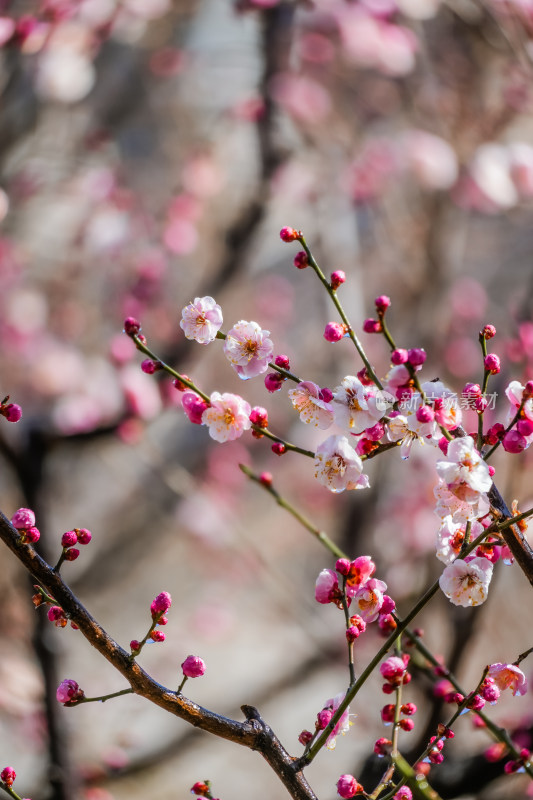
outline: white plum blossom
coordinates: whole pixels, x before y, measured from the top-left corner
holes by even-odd
[[[464,524],[468,521],[484,517],[490,511],[490,506],[486,493],[480,494],[474,502],[467,502],[460,499],[448,489],[447,484],[442,480],[440,480],[433,492],[437,502],[435,509],[435,513],[442,519],[450,515],[454,523],[459,523]]]
[[[474,446],[473,438],[469,436],[455,438],[448,446],[447,460],[437,462],[436,467],[438,475],[447,485],[450,492],[463,501],[476,503],[480,494],[490,491],[492,480],[488,466]]]
[[[437,380],[423,383],[421,387],[423,392],[427,399],[434,409],[436,422],[444,427],[448,430],[454,430],[462,423],[462,412],[458,402],[457,394],[448,389],[442,381]]]
[[[457,559],[445,568],[439,580],[439,584],[442,591],[453,604],[465,607],[481,605],[487,598],[489,586],[493,570],[493,565],[489,560],[483,557],[474,557],[468,560]]]
[[[300,418],[304,423],[311,424],[323,430],[329,428],[333,422],[333,408],[332,403],[322,400],[320,387],[316,384],[310,381],[302,381],[293,389],[288,392],[288,395],[294,408],[299,412]]]
[[[249,417],[251,410],[249,403],[239,396],[234,394],[213,392],[210,397],[210,406],[202,413],[202,424],[208,425],[210,437],[219,442],[233,441],[238,438],[252,426]]]
[[[183,330],[187,339],[194,340],[201,344],[207,344],[215,339],[218,332],[223,322],[222,310],[212,297],[207,296],[200,298],[195,298],[194,302],[188,305],[182,309],[182,318],[180,322],[180,326]]]
[[[505,391],[505,393],[511,405],[508,415],[507,424],[509,424],[515,416],[523,400],[523,395],[525,387],[518,381],[511,381]],[[523,413],[526,418],[533,422],[533,398],[529,397],[525,402],[523,408]]]
[[[333,435],[327,438],[318,448],[315,455],[315,477],[332,492],[337,493],[346,490],[367,488],[369,484],[368,477],[363,474],[363,463],[355,451],[350,445],[346,437]]]
[[[387,435],[390,441],[394,442],[401,441],[400,454],[403,460],[409,457],[411,448],[415,441],[426,442],[437,447],[440,436],[438,425],[434,418],[428,421],[419,421],[417,413],[424,405],[421,394],[417,392],[406,401],[400,404],[401,413],[392,416],[387,424]]]
[[[455,523],[451,515],[446,515],[443,520],[441,526],[437,533],[437,550],[436,554],[438,559],[445,564],[451,564],[459,554],[464,538],[466,526],[465,523]],[[477,521],[473,521],[470,530],[470,537],[474,540],[483,530],[483,526]]]
[[[373,427],[384,415],[394,402],[394,398],[387,393],[379,390],[374,386],[364,386],[356,376],[346,376],[343,380],[341,385],[336,387],[333,394],[332,405],[336,424],[340,427],[348,430],[352,433],[360,434],[367,428]]]
[[[257,322],[241,320],[229,330],[224,343],[224,353],[239,376],[244,380],[258,376],[266,371],[273,352],[273,344],[269,336],[270,332],[262,329]]]

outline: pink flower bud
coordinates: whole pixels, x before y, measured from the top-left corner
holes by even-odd
[[[331,288],[335,291],[345,282],[346,278],[345,272],[341,270],[337,270],[331,274],[330,283]]]
[[[78,537],[75,531],[68,531],[62,535],[61,540],[62,547],[69,548],[75,545],[78,541]]]
[[[276,356],[274,361],[275,365],[286,370],[290,370],[290,365],[289,356],[282,354]]]
[[[339,558],[335,564],[335,568],[338,573],[344,576],[348,575],[350,571],[351,563],[349,559],[345,558]]]
[[[273,481],[273,477],[271,473],[265,471],[260,474],[259,479],[260,483],[264,485],[265,486],[271,486]]]
[[[483,687],[481,691],[483,699],[487,702],[492,704],[498,701],[500,695],[500,691],[498,687],[494,684],[490,684]]]
[[[493,353],[489,353],[484,360],[484,366],[485,370],[491,374],[498,374],[501,368],[500,361],[499,357]]]
[[[92,538],[92,533],[87,529],[81,528],[83,529],[77,529],[77,533],[78,543],[82,545],[86,545],[89,544]]]
[[[385,636],[389,635],[397,628],[397,624],[392,614],[379,614],[378,621],[378,625],[382,634]]]
[[[505,434],[502,441],[502,445],[505,451],[511,453],[521,453],[527,446],[527,441],[516,429],[512,429]]]
[[[338,795],[342,798],[348,799],[363,791],[362,787],[352,775],[346,774],[345,775],[341,775],[336,785]]]
[[[272,446],[271,447],[272,452],[279,456],[283,455],[286,451],[286,447],[283,443],[279,442],[274,442]]]
[[[390,359],[393,365],[400,365],[405,363],[409,360],[408,357],[408,351],[405,349],[397,349],[392,351]]]
[[[482,392],[480,385],[470,382],[465,384],[462,394],[467,397],[472,397],[472,398],[481,396]]]
[[[31,509],[25,508],[20,508],[12,515],[11,522],[16,529],[21,530],[29,528],[35,525],[35,514]]]
[[[393,800],[412,800],[413,795],[411,789],[407,786],[403,786],[393,795]]]
[[[496,423],[488,429],[485,435],[485,439],[488,445],[493,445],[500,441],[503,437],[505,429],[502,423]]]
[[[133,654],[140,650],[140,642],[134,639],[130,641],[130,648]]]
[[[503,758],[507,751],[507,746],[502,742],[496,742],[489,746],[484,752],[484,756],[486,760],[490,763],[495,763],[499,761]]]
[[[386,704],[381,710],[381,718],[384,723],[391,723],[394,721],[395,711],[395,704]]]
[[[319,394],[319,398],[325,402],[328,403],[333,399],[333,392],[327,387],[325,387],[320,390]]]
[[[516,429],[520,435],[526,437],[530,436],[533,432],[533,422],[528,419],[520,419],[516,425]]]
[[[425,363],[427,356],[425,350],[422,348],[411,348],[408,352],[408,360],[411,365],[415,367],[423,365]]]
[[[307,268],[309,264],[308,257],[305,251],[299,251],[294,258],[293,262],[295,267],[299,269],[303,269]]]
[[[384,756],[389,754],[392,743],[391,741],[383,737],[382,737],[375,741],[374,748],[374,753],[380,756]]]
[[[470,709],[475,711],[480,710],[485,706],[485,700],[480,694],[475,694],[470,696],[467,702],[466,706]]]
[[[402,677],[406,670],[406,666],[402,658],[395,656],[391,656],[381,664],[380,671],[383,678],[390,682]]]
[[[183,395],[182,400],[182,407],[191,422],[195,424],[202,424],[202,417],[203,413],[210,405],[195,393],[187,390]]]
[[[402,714],[404,714],[408,716],[411,716],[416,713],[417,709],[417,706],[413,703],[406,703],[402,705],[400,709]]]
[[[357,377],[364,386],[368,386],[373,384],[373,381],[368,374],[366,367],[364,367],[357,372]]]
[[[73,704],[84,696],[83,692],[76,681],[71,679],[64,679],[60,684],[56,692],[56,698],[60,703],[67,704]]]
[[[175,378],[173,381],[173,385],[179,392],[184,392],[190,389],[180,378]],[[190,380],[190,376],[183,374],[181,379]]]
[[[434,409],[427,405],[423,405],[418,408],[416,412],[416,419],[421,423],[426,423],[433,422],[435,418],[435,414]]]
[[[150,359],[146,359],[141,362],[141,370],[146,374],[154,374],[159,368],[159,364]]]
[[[64,557],[65,561],[71,562],[75,560],[79,557],[80,552],[79,549],[73,547],[70,549],[66,550],[65,554],[64,552]]]
[[[191,793],[200,796],[206,796],[210,793],[209,791],[209,787],[206,783],[200,782],[196,782],[191,789]]]
[[[318,730],[324,730],[332,719],[334,712],[330,709],[322,709],[317,715],[316,726]]]
[[[528,399],[533,396],[533,381],[529,380],[531,381],[527,381],[524,387],[523,396],[524,399]]]
[[[326,341],[333,342],[337,342],[341,340],[344,336],[346,332],[346,326],[340,323],[336,322],[330,322],[326,325],[325,330],[323,335]]]
[[[373,442],[378,442],[382,439],[385,434],[385,426],[381,423],[378,422],[373,426],[365,430],[365,434],[366,438]]]
[[[511,774],[517,771],[519,771],[518,770],[520,766],[519,762],[513,761],[509,761],[505,763],[504,768],[504,772],[507,774]]]
[[[268,413],[266,409],[262,407],[258,406],[253,408],[249,416],[249,418],[252,423],[264,428],[268,427]]]
[[[395,610],[396,606],[395,602],[390,596],[385,594],[383,597],[383,603],[380,610],[380,614],[391,614]]]
[[[165,641],[166,637],[165,633],[161,631],[156,629],[156,630],[152,631],[151,636],[152,641],[157,643]]]
[[[383,315],[391,304],[391,299],[387,296],[383,295],[375,298],[375,305],[378,315]]]
[[[16,773],[14,769],[8,766],[3,769],[0,773],[0,778],[7,786],[11,787],[16,777]]]
[[[264,382],[266,389],[271,393],[273,393],[280,390],[285,378],[277,372],[272,373],[267,373],[265,377]]]
[[[382,329],[381,323],[377,320],[369,318],[364,321],[363,326],[363,330],[365,333],[374,334],[381,333]]]
[[[202,676],[205,672],[206,668],[205,662],[197,656],[189,655],[181,665],[183,673],[187,678],[194,678]]]
[[[299,238],[299,232],[291,227],[283,227],[280,231],[280,237],[284,243],[288,243],[292,242]]]
[[[299,735],[298,740],[301,744],[305,746],[313,739],[313,735],[311,732],[307,730],[303,730]]]
[[[432,751],[428,754],[428,758],[432,764],[439,764],[443,762],[444,758],[443,754],[439,752]]]
[[[350,644],[354,642],[360,635],[361,631],[355,626],[349,626],[346,630],[345,634],[348,643]]]
[[[140,332],[141,328],[141,325],[139,321],[133,317],[127,317],[124,322],[124,331],[128,336],[132,337]]]
[[[493,338],[496,334],[496,329],[494,325],[488,324],[481,330],[480,335],[486,340]]]
[[[16,423],[21,419],[22,415],[22,409],[20,405],[12,403],[10,403],[1,408],[1,412],[8,422]]]
[[[172,600],[171,595],[167,592],[164,591],[159,594],[152,602],[150,607],[152,618],[156,619],[155,618],[167,612],[171,606]]]
[[[399,725],[404,731],[409,732],[413,730],[414,726],[414,721],[409,718],[405,718],[400,720]]]
[[[33,543],[37,542],[40,538],[40,531],[34,526],[26,529],[23,535],[26,543]]]

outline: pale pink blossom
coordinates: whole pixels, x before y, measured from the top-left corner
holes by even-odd
[[[327,604],[340,599],[340,591],[338,583],[338,578],[336,572],[330,569],[323,569],[318,575],[315,586],[315,597],[316,601],[322,604]]]
[[[315,455],[315,477],[332,492],[341,492],[346,489],[360,489],[369,487],[368,477],[363,474],[363,463],[355,451],[350,445],[346,437],[333,435],[327,438],[318,448]]]
[[[273,342],[268,338],[270,331],[262,330],[258,323],[241,320],[229,330],[224,343],[224,353],[240,377],[245,380],[259,375],[267,371],[273,352]]]
[[[505,391],[505,393],[511,405],[511,408],[508,415],[507,424],[509,424],[516,414],[523,400],[524,386],[518,381],[511,381]],[[528,420],[533,421],[533,398],[528,398],[524,404],[523,409],[523,414]]]
[[[465,607],[481,605],[487,598],[488,590],[493,570],[493,565],[489,560],[483,557],[475,557],[468,561],[457,559],[445,568],[439,580],[440,587],[445,595],[453,604]]]
[[[489,491],[492,484],[492,479],[490,475],[488,466],[476,449],[472,437],[467,436],[455,439],[448,445],[447,460],[437,462],[436,467],[439,477],[445,481],[449,490],[461,500],[471,503],[475,503],[481,494]]]
[[[435,509],[435,513],[442,519],[449,515],[451,516],[454,523],[465,523],[469,520],[473,520],[484,516],[490,511],[490,505],[486,494],[480,494],[474,502],[467,502],[460,499],[450,491],[444,481],[440,480],[433,492],[437,502]]]
[[[249,417],[251,410],[250,404],[236,394],[212,392],[210,399],[211,406],[202,413],[202,423],[208,426],[210,436],[218,442],[223,442],[235,440],[251,427]]]
[[[492,678],[500,690],[511,689],[514,696],[519,695],[523,695],[527,692],[528,684],[527,678],[520,668],[514,664],[498,663],[491,664],[487,675]]]
[[[361,556],[350,562],[346,578],[346,593],[348,597],[353,597],[361,586],[369,580],[376,570],[376,566],[370,556]]]
[[[377,619],[384,601],[384,594],[388,585],[384,582],[374,578],[370,578],[366,583],[361,586],[356,593],[353,602],[357,614],[361,616],[366,623],[371,623]]]
[[[391,417],[387,425],[387,435],[390,441],[401,441],[400,452],[402,459],[408,458],[413,444],[417,441],[424,442],[437,446],[440,438],[440,433],[434,415],[427,421],[419,421],[417,413],[424,405],[421,395],[417,392],[400,404],[401,413]]]
[[[188,305],[182,309],[182,318],[180,322],[180,326],[183,330],[187,339],[194,340],[201,344],[207,344],[215,339],[217,334],[223,322],[223,317],[221,308],[212,297],[206,296],[201,298],[196,297],[193,303]]]
[[[435,419],[438,424],[443,426],[448,430],[454,430],[462,423],[462,412],[458,402],[457,395],[445,386],[443,382],[439,380],[422,383],[421,387],[429,403],[431,403],[435,411]]]
[[[335,421],[338,426],[356,434],[362,433],[365,429],[373,427],[384,415],[394,402],[394,398],[390,395],[377,389],[373,386],[364,386],[356,376],[346,376],[343,380],[341,385],[335,388],[332,402]]]
[[[321,397],[321,390],[318,385],[310,381],[302,381],[293,389],[288,392],[288,395],[294,408],[299,412],[300,418],[304,423],[311,424],[323,430],[329,428],[333,422],[333,407],[332,403],[324,401]]]
[[[437,550],[436,554],[438,559],[445,564],[451,564],[459,554],[464,537],[466,527],[464,523],[454,523],[452,516],[448,515],[444,517],[441,527],[437,532]],[[473,521],[471,525],[470,532],[471,539],[475,539],[483,530],[483,526],[477,521]]]
[[[336,745],[336,739],[339,734],[344,735],[349,729],[351,724],[349,720],[349,707],[347,707],[334,727],[332,732],[327,739],[326,747],[332,751]],[[342,691],[333,698],[327,700],[324,705],[323,710],[330,710],[335,713],[345,698],[345,695]]]

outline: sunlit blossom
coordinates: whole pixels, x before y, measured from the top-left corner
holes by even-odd
[[[241,320],[229,330],[224,343],[224,353],[238,374],[243,380],[258,376],[266,371],[273,352],[273,344],[269,337],[269,331],[261,329],[257,322]]]
[[[444,481],[441,479],[435,487],[433,492],[437,502],[435,509],[435,513],[442,519],[449,515],[451,516],[454,523],[465,523],[469,520],[483,517],[490,511],[490,505],[486,493],[478,495],[475,501],[469,502],[460,499],[450,491]]]
[[[474,446],[473,437],[467,436],[455,439],[449,443],[446,461],[438,461],[436,467],[439,477],[443,479],[452,493],[460,499],[467,502],[476,502],[480,494],[490,490],[492,482],[488,466]]]
[[[450,514],[444,517],[441,527],[437,532],[437,550],[436,552],[437,558],[445,564],[451,564],[459,554],[464,538],[466,527],[464,523],[454,523]],[[471,539],[475,539],[483,530],[483,526],[477,521],[473,521],[470,530],[470,535]]]
[[[373,427],[384,415],[394,402],[394,398],[387,393],[379,390],[374,387],[364,386],[356,376],[346,376],[340,386],[335,387],[332,404],[336,424],[356,434],[362,433],[366,428]]]
[[[217,334],[223,322],[222,310],[212,297],[206,296],[201,298],[197,297],[193,302],[182,309],[182,318],[180,322],[180,326],[183,330],[187,339],[195,340],[201,344],[207,344],[215,339]]]
[[[458,559],[445,568],[439,580],[440,587],[446,596],[453,604],[465,607],[481,605],[487,598],[488,590],[493,570],[493,565],[489,560],[483,557],[474,557],[469,561]]]
[[[500,690],[504,690],[510,688],[514,696],[518,695],[520,696],[526,694],[528,687],[528,682],[526,676],[518,666],[514,664],[498,663],[490,664],[488,675],[493,679]]]
[[[231,441],[239,437],[252,426],[249,417],[251,410],[250,404],[236,394],[212,392],[210,399],[211,406],[202,413],[202,424],[209,426],[209,433],[212,438],[219,442]]]
[[[293,389],[288,392],[288,395],[294,408],[299,412],[300,418],[304,423],[311,424],[323,430],[329,428],[333,422],[333,407],[332,403],[324,401],[321,396],[321,390],[318,385],[310,381],[302,381]]]
[[[335,571],[330,569],[323,569],[318,575],[315,586],[315,597],[316,601],[322,604],[328,604],[336,601],[340,599],[341,595],[338,583],[338,577]]]
[[[344,436],[329,436],[318,448],[315,455],[315,477],[332,492],[341,492],[345,490],[367,488],[369,484],[368,477],[363,474],[363,465],[360,458]]]
[[[361,586],[355,595],[353,602],[356,612],[362,617],[365,622],[370,623],[377,619],[384,600],[383,595],[387,588],[387,584],[377,579],[371,578],[367,582]]]
[[[332,732],[327,739],[326,747],[331,750],[335,748],[336,744],[336,739],[338,735],[343,735],[347,733],[352,723],[349,721],[349,707],[347,707],[334,727]],[[333,698],[327,700],[323,708],[327,710],[329,709],[335,713],[346,696],[342,691]]]

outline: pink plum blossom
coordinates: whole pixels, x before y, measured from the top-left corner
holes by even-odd
[[[251,425],[249,417],[251,410],[250,404],[238,395],[227,393],[212,392],[210,399],[211,406],[202,413],[202,424],[209,426],[209,433],[212,438],[219,442],[233,441],[241,436],[243,432],[250,429]]]
[[[507,425],[511,422],[523,401],[525,387],[518,381],[511,381],[504,392],[511,405],[508,416]],[[525,402],[523,408],[523,414],[528,420],[533,421],[533,397],[528,397]]]
[[[436,554],[438,559],[447,565],[453,562],[460,552],[465,533],[465,523],[454,523],[453,519],[451,515],[446,515],[443,520],[441,526],[437,533],[437,550]],[[472,539],[476,538],[483,530],[483,526],[478,521],[474,520],[471,525],[470,533]]]
[[[347,707],[334,727],[332,732],[327,739],[326,747],[332,751],[336,745],[336,739],[339,734],[343,735],[348,731],[351,724],[349,720],[349,707]],[[324,705],[324,710],[331,710],[335,713],[345,698],[345,694],[342,692],[333,697],[335,698],[328,699]]]
[[[229,330],[224,343],[224,353],[240,377],[245,380],[259,375],[267,371],[273,352],[273,342],[268,338],[270,332],[262,329],[256,322],[241,320]]]
[[[341,596],[336,572],[330,569],[323,569],[318,575],[315,586],[315,597],[316,601],[322,604],[327,604],[340,600]]]
[[[440,380],[422,383],[421,388],[429,402],[431,402],[435,411],[435,419],[438,424],[443,426],[448,430],[454,430],[462,423],[462,412],[458,402],[457,395],[445,386]]]
[[[468,436],[455,439],[448,445],[447,461],[439,461],[436,465],[437,472],[440,478],[445,481],[449,490],[460,499],[469,503],[475,503],[481,494],[489,491],[492,484],[492,479],[489,472],[489,468],[476,449],[472,437]]]
[[[361,556],[350,562],[346,578],[347,594],[348,597],[353,597],[359,588],[369,580],[376,570],[376,566],[370,556]]]
[[[437,446],[440,438],[440,432],[431,407],[425,405],[421,395],[417,392],[406,401],[400,404],[401,413],[391,417],[387,425],[387,435],[390,441],[401,441],[400,452],[402,459],[408,459],[412,445],[417,441]]]
[[[379,391],[374,387],[364,386],[356,376],[346,376],[340,385],[335,388],[332,402],[334,415],[336,424],[352,433],[360,434],[367,428],[372,428],[384,415],[394,402],[394,398],[386,393]]]
[[[325,401],[321,397],[321,390],[318,385],[310,381],[304,381],[299,383],[297,387],[288,392],[289,397],[293,406],[300,414],[300,418],[304,423],[311,424],[323,430],[329,428],[333,422],[333,404]]]
[[[182,309],[182,318],[180,322],[180,326],[183,330],[187,339],[195,340],[201,344],[207,344],[215,339],[217,334],[223,322],[223,317],[221,308],[212,297],[206,296],[202,298],[195,298],[194,302],[188,305]]]
[[[360,489],[369,487],[368,477],[364,475],[362,461],[344,436],[333,435],[327,438],[317,449],[315,456],[315,477],[331,491],[335,493],[353,489]]]
[[[386,583],[377,579],[371,578],[359,588],[355,595],[353,602],[357,612],[363,619],[367,623],[371,623],[377,619],[384,601],[383,594],[387,588]]]
[[[500,690],[511,689],[514,696],[519,695],[523,695],[527,692],[528,684],[527,678],[519,667],[514,664],[508,664],[499,662],[490,665],[488,675],[493,679]]]
[[[468,561],[457,559],[445,568],[439,580],[440,587],[445,595],[453,604],[465,607],[481,605],[486,599],[493,570],[492,562],[483,557],[475,557]]]
[[[440,480],[433,492],[437,502],[435,510],[436,515],[443,519],[450,514],[454,523],[465,523],[469,520],[471,520],[485,516],[490,511],[490,505],[486,494],[480,494],[475,502],[467,502],[458,498],[456,495],[451,493],[444,481]]]

